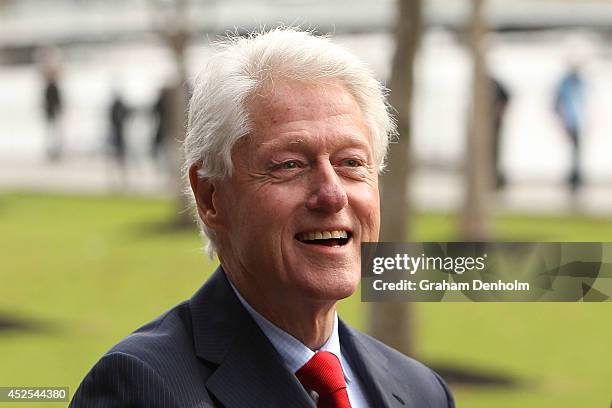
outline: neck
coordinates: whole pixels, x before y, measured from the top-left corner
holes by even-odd
[[[298,307],[293,313],[274,313],[272,310],[268,313],[258,312],[271,322],[300,341],[306,346],[314,351],[320,349],[330,337],[334,326],[335,312],[335,303],[309,311],[297,318],[295,317],[299,312],[299,308],[303,313],[308,306],[302,308]]]
[[[284,331],[297,339],[313,351],[318,349],[330,338],[334,326],[335,312],[335,301],[324,301],[307,299],[290,292],[283,292],[283,295],[267,296],[255,296],[259,291],[232,279],[232,282],[240,294],[252,308],[269,321]]]

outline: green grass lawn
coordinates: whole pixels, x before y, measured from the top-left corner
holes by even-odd
[[[41,331],[0,332],[0,386],[69,386],[72,393],[86,372],[104,352],[128,333],[189,296],[198,288],[215,266],[200,250],[202,244],[196,231],[169,232],[163,224],[173,216],[171,201],[130,198],[93,198],[0,194],[0,314],[35,321],[45,325]],[[609,407],[612,395],[612,310],[609,303],[537,304],[490,303],[415,304],[417,351],[419,358],[430,362],[511,376],[521,383],[514,389],[470,387],[454,387],[458,407]],[[612,236],[612,220],[573,217],[558,218],[505,216],[498,219],[496,225],[500,239],[531,241],[609,241]],[[415,241],[455,240],[456,221],[453,217],[427,214],[416,217],[413,226]],[[366,328],[366,307],[354,296],[340,304],[340,313],[357,328]]]

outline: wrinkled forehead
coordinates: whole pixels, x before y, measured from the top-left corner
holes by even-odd
[[[244,142],[248,143],[252,153],[271,154],[276,151],[290,150],[295,151],[313,151],[319,148],[330,153],[341,148],[356,148],[362,150],[365,157],[371,160],[373,156],[372,139],[358,104],[346,88],[337,83],[281,83],[277,82],[251,100],[252,131]]]
[[[331,101],[356,108],[360,110],[359,106],[348,89],[337,80],[331,79],[322,79],[314,81],[303,81],[285,78],[271,79],[264,81],[250,99],[248,105],[252,114],[265,112],[269,115],[276,113],[284,114],[293,110],[298,106],[306,106],[316,115],[327,109]]]
[[[301,134],[308,134],[309,126],[322,124],[322,129],[331,131],[333,138],[342,137],[348,139],[358,140],[371,146],[371,135],[360,107],[348,89],[337,81],[332,80],[312,82],[305,82],[293,80],[279,80],[268,83],[247,102],[252,126],[253,135],[265,136],[259,142],[271,143],[278,135],[287,134],[297,136]],[[295,137],[292,143],[298,143],[303,142],[303,138]]]

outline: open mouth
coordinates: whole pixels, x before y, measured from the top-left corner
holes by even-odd
[[[319,231],[302,233],[296,234],[295,238],[301,242],[310,245],[320,245],[332,247],[338,247],[346,245],[352,237],[352,233],[350,231],[340,230],[335,230],[333,231]]]

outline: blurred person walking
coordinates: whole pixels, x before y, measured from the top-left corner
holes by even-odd
[[[505,175],[501,169],[499,162],[501,154],[501,128],[506,109],[510,99],[510,95],[502,83],[493,77],[489,77],[492,83],[494,101],[493,118],[493,146],[494,168],[496,180],[496,188],[499,189],[503,188],[506,184],[507,180]]]
[[[568,182],[570,189],[574,192],[580,187],[583,181],[580,169],[580,151],[581,133],[583,128],[585,111],[584,92],[585,85],[576,65],[572,65],[570,69],[562,78],[557,88],[554,108],[569,139],[572,145],[572,162]]]
[[[116,164],[116,169],[118,170],[121,186],[123,189],[126,185],[127,181],[125,129],[125,124],[130,112],[119,93],[118,92],[114,92],[109,111],[110,129],[110,137],[111,153]]]
[[[155,162],[160,163],[165,159],[166,152],[168,147],[167,142],[168,136],[170,132],[171,118],[170,118],[172,106],[171,105],[172,102],[171,95],[172,90],[170,86],[164,86],[160,91],[157,99],[153,108],[153,114],[156,124],[155,133],[152,138],[152,143],[151,150],[152,156]]]
[[[61,115],[63,104],[61,92],[58,83],[58,76],[59,69],[55,66],[47,66],[44,70],[45,83],[44,90],[44,108],[47,130],[46,157],[51,161],[55,161],[60,158],[62,151]]]

